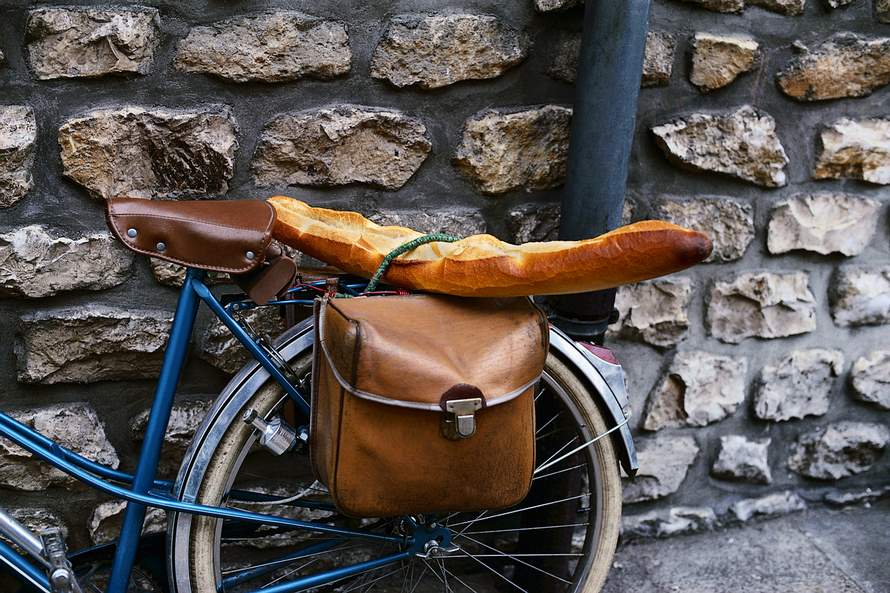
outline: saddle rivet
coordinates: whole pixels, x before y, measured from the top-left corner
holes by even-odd
[[[134,228],[130,228],[127,232],[127,236],[131,238],[135,238],[136,237],[138,233],[136,229]]]
[[[158,242],[156,246],[156,251],[161,252],[165,251],[167,246],[164,242]]]
[[[247,251],[245,255],[248,260],[254,260],[255,256],[255,253],[252,251]]]

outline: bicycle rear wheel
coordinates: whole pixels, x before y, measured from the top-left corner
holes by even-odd
[[[322,588],[334,591],[369,591],[414,593],[518,591],[530,593],[597,593],[604,582],[614,554],[621,511],[621,492],[617,460],[608,436],[568,456],[575,449],[607,431],[607,426],[583,382],[551,353],[536,395],[536,439],[539,470],[528,498],[512,509],[412,518],[447,528],[456,549],[432,558],[413,557],[351,575]],[[173,589],[176,593],[232,593],[276,586],[326,570],[373,560],[399,551],[396,544],[278,528],[256,528],[230,521],[195,516],[181,522],[176,516],[171,522],[171,554],[188,562],[174,562]],[[361,520],[344,517],[333,508],[324,488],[313,480],[307,456],[294,453],[276,457],[257,446],[255,432],[241,421],[239,413],[227,426],[222,419],[208,429],[221,435],[212,451],[202,451],[201,461],[179,477],[188,482],[189,472],[201,473],[196,502],[239,508],[387,534],[398,533],[407,519],[401,517]],[[288,404],[280,388],[268,382],[241,403],[241,412],[253,409],[266,416],[282,413]],[[297,372],[308,379],[312,360],[305,352],[291,362]]]

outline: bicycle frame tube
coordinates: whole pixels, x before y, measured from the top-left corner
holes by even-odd
[[[171,482],[154,479],[180,375],[185,362],[199,304],[204,302],[292,398],[303,412],[308,415],[309,405],[297,388],[289,382],[268,355],[228,313],[204,283],[205,271],[189,269],[179,299],[136,471],[132,476],[91,461],[59,445],[0,411],[0,435],[82,482],[100,491],[127,501],[126,513],[116,548],[107,593],[126,593],[140,540],[146,507],[156,507],[171,512],[187,513],[274,526],[294,528],[346,537],[355,537],[410,546],[409,550],[350,566],[323,572],[281,585],[275,589],[279,593],[301,591],[407,558],[423,543],[409,538],[338,527],[327,524],[290,519],[235,509],[182,502],[172,497],[156,494],[157,490],[169,491]],[[10,546],[0,541],[0,565],[5,564],[22,580],[38,590],[49,592],[51,588],[43,569],[34,565]],[[131,484],[129,489],[112,482]]]

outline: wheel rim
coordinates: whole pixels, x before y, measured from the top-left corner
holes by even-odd
[[[506,516],[496,517],[504,511],[490,513],[481,518],[472,518],[479,513],[458,513],[446,518],[450,528],[462,542],[463,548],[476,558],[479,571],[488,572],[490,579],[500,581],[497,586],[487,586],[481,589],[474,580],[448,568],[449,563],[456,564],[453,557],[436,558],[432,569],[439,567],[438,572],[430,572],[417,582],[409,582],[408,590],[413,588],[418,592],[428,590],[466,590],[479,592],[501,588],[526,591],[525,587],[507,582],[514,578],[517,571],[516,566],[524,566],[524,570],[542,574],[524,565],[540,566],[542,556],[530,556],[531,552],[510,550],[505,553],[506,546],[500,542],[492,545],[497,533],[476,533],[480,531],[497,532],[498,521],[506,521]],[[595,495],[601,480],[601,467],[590,447],[582,450],[583,470],[587,477],[588,490],[591,494],[583,525],[573,529],[573,533],[582,528],[584,535],[580,551],[571,550],[578,563],[571,572],[570,585],[562,583],[554,591],[579,591],[594,559],[595,544],[602,531],[603,508],[601,498]],[[373,571],[336,584],[333,589],[345,591],[369,588],[386,591],[395,590],[387,587],[395,578],[419,578],[429,560],[421,562],[413,561]],[[592,436],[579,406],[574,403],[567,389],[551,374],[545,374],[543,382],[544,388],[542,398],[550,397],[559,402],[563,415],[567,409],[571,419],[569,424],[576,428],[576,438],[588,442]],[[233,569],[225,556],[230,556],[231,540],[222,540],[222,522],[217,521],[217,538],[213,545],[215,570],[218,588],[222,583],[222,577],[231,575]],[[230,477],[230,485],[239,480],[252,443],[252,437],[242,447]],[[249,582],[249,589],[255,589],[276,579],[291,580],[296,574],[282,576],[282,572],[299,568],[302,563],[291,562],[285,571],[277,572],[267,578]],[[546,436],[559,420],[551,420],[549,416],[539,415],[537,426],[538,438]],[[565,473],[570,470],[556,465],[537,477],[535,481],[552,479],[551,474]],[[532,512],[524,509],[525,501],[516,508],[505,511],[525,516]],[[551,450],[563,450],[571,443],[560,441],[552,445]],[[237,591],[238,587],[228,588],[218,590]],[[546,457],[539,460],[539,466],[547,462]],[[501,579],[494,575],[495,570],[501,572]],[[438,583],[438,588],[429,588],[433,583]],[[443,581],[451,578],[447,586]],[[556,580],[544,575],[547,580]],[[539,554],[550,553],[542,550]]]

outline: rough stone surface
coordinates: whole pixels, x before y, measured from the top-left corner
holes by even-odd
[[[236,17],[191,29],[187,37],[179,43],[174,64],[176,68],[184,71],[204,73],[239,82],[257,81],[272,82],[290,81],[305,77],[329,79],[349,72],[352,57],[346,25],[338,21],[325,19],[294,11],[270,11],[260,14]]]
[[[0,235],[0,295],[20,295],[34,298],[50,296],[66,290],[100,290],[119,285],[128,278],[133,259],[132,255],[107,231],[76,238],[54,237],[47,228],[39,225],[31,225]]]
[[[103,425],[92,407],[84,402],[9,412],[12,417],[63,446],[94,461],[117,468],[119,461],[116,451],[107,439]],[[0,440],[0,486],[27,491],[40,491],[52,485],[73,484],[74,480],[48,464],[39,461],[30,453],[6,440]]]
[[[544,204],[525,204],[517,206],[509,210],[506,215],[506,227],[509,234],[509,240],[516,244],[557,240],[558,236],[561,207],[559,203],[546,203]],[[633,219],[636,207],[633,199],[626,198],[623,207],[621,224],[629,224]]]
[[[624,503],[631,503],[658,499],[677,491],[699,452],[699,448],[693,438],[688,436],[661,436],[638,441],[638,454],[640,469],[635,479],[625,481],[623,492]]]
[[[62,310],[37,311],[22,316],[15,348],[18,365],[18,380],[27,383],[83,383],[107,380],[150,378],[158,376],[173,314],[167,311],[120,309],[96,305],[89,306]]]
[[[382,226],[400,226],[410,228],[425,233],[435,233],[440,232],[462,237],[485,233],[487,228],[487,224],[480,210],[459,208],[447,210],[381,210],[368,215],[369,219]]]
[[[803,14],[807,0],[747,0],[748,5],[757,6],[771,11],[790,16],[798,16]]]
[[[186,267],[177,264],[156,258],[149,258],[149,264],[151,271],[158,283],[167,286],[179,288],[183,286],[186,274]],[[228,274],[223,272],[208,271],[205,283],[209,285],[232,283]]]
[[[238,504],[239,508],[253,512],[274,515],[291,519],[306,521],[318,521],[325,522],[330,521],[332,515],[329,511],[291,506],[276,505],[267,503],[242,503]],[[317,497],[320,492],[327,492],[326,488],[318,481],[310,483],[299,483],[282,487],[250,486],[248,490],[280,498],[301,497]],[[280,533],[272,535],[262,535],[263,528],[259,528],[258,537],[242,542],[243,545],[259,549],[273,549],[283,547],[293,547],[305,541],[305,535],[297,531]],[[359,551],[352,561],[359,562],[372,559],[367,551]]]
[[[673,65],[677,42],[676,37],[666,32],[650,31],[647,35],[644,58],[642,82],[643,87],[665,86],[669,83],[673,69]]]
[[[763,368],[754,400],[754,412],[757,417],[765,420],[780,421],[803,418],[807,416],[821,416],[828,412],[835,380],[844,370],[844,355],[838,350],[817,348],[795,351],[778,361]]]
[[[213,398],[189,398],[189,399],[177,401],[172,408],[169,422],[165,437],[161,460],[159,468],[163,474],[175,474],[188,447],[195,433],[212,405]],[[146,409],[132,418],[129,423],[129,431],[134,441],[138,443],[143,440],[148,421],[150,410]]]
[[[890,486],[885,487],[867,488],[860,490],[833,490],[826,493],[823,498],[826,503],[836,506],[846,506],[859,504],[863,504],[867,507],[873,502],[890,495]]]
[[[69,120],[60,127],[58,138],[65,175],[86,188],[94,197],[107,198],[119,196],[153,198],[167,198],[226,193],[234,168],[234,155],[238,145],[234,120],[228,107],[211,106],[202,109],[182,110],[159,108],[126,107],[111,109],[99,109]]]
[[[846,194],[832,193],[801,194],[778,203],[772,208],[768,229],[767,245],[770,253],[778,254],[796,250],[804,250],[824,254],[839,253],[846,256],[859,255],[868,245],[875,233],[881,205],[878,201],[868,198]]]
[[[29,63],[37,78],[45,79],[91,77],[121,73],[147,74],[151,66],[160,41],[158,10],[146,7],[78,7],[67,6],[31,10],[27,24],[27,54]]]
[[[224,372],[232,374],[238,371],[243,365],[252,360],[251,355],[220,321],[214,318],[213,322],[208,326],[201,338],[199,346],[199,355],[207,362]],[[260,335],[269,337],[271,341],[286,330],[284,321],[276,307],[262,307],[245,312],[244,317],[247,321]]]
[[[705,9],[716,12],[727,13],[732,13],[741,12],[745,7],[745,0],[684,0],[687,2],[698,5]]]
[[[347,105],[335,107],[284,115],[275,118],[264,128],[251,165],[256,182],[262,186],[285,185],[335,186],[360,183],[391,190],[399,189],[414,175],[432,149],[426,126],[419,120],[393,110]]]
[[[652,128],[657,143],[671,162],[686,169],[719,173],[751,182],[764,187],[780,187],[787,184],[787,178],[784,170],[789,161],[775,129],[775,120],[767,113],[746,105],[733,112],[720,114],[701,113],[678,119]]]
[[[441,88],[462,81],[496,78],[527,57],[529,43],[523,34],[494,16],[470,14],[406,14],[393,17],[374,52],[371,65],[371,77],[387,80],[399,88],[415,85],[425,89]]]
[[[801,101],[817,101],[849,97],[862,97],[870,94],[875,90],[890,83],[890,38],[867,38],[850,33],[839,33],[815,47],[808,48],[798,41],[796,45],[802,53],[791,60],[787,66],[776,75],[779,88],[788,96]]]
[[[675,36],[664,31],[649,31],[647,35],[641,84],[642,87],[668,86],[672,73],[677,41]],[[577,75],[577,68],[581,42],[579,35],[565,35],[557,43],[553,52],[553,60],[547,70],[547,74],[555,79],[570,83],[575,83]]]
[[[768,450],[772,439],[752,440],[740,435],[720,436],[720,448],[717,459],[711,469],[711,474],[718,478],[762,484],[771,484],[772,478],[768,461]]]
[[[626,515],[622,517],[621,526],[621,537],[623,541],[647,538],[661,538],[684,534],[700,532],[712,529],[717,525],[717,518],[713,509],[706,507],[671,507],[664,510],[657,510],[637,515]]]
[[[875,0],[875,14],[878,20],[883,23],[890,23],[890,0]]]
[[[814,179],[839,179],[846,178],[859,179],[872,183],[882,185],[890,184],[890,118],[872,118],[858,119],[842,118],[824,128],[820,134],[821,148],[818,155],[814,173]]]
[[[675,345],[685,338],[689,326],[688,307],[693,292],[691,279],[684,277],[676,277],[637,283],[620,287],[617,294],[615,306],[619,313],[619,320],[609,328],[610,337],[620,337],[639,340],[655,346],[666,347]]]
[[[828,425],[803,434],[794,446],[787,464],[792,470],[806,477],[825,480],[835,480],[868,471],[879,458],[890,441],[890,429],[885,424],[845,421]]]
[[[859,400],[875,404],[885,410],[890,410],[890,350],[877,350],[859,358],[854,362],[851,372],[851,379],[854,397]]]
[[[477,114],[466,122],[462,140],[454,156],[454,163],[476,186],[482,193],[496,195],[519,189],[528,191],[555,188],[564,182],[572,109],[553,105],[547,106],[515,112],[489,110]]]
[[[745,397],[747,362],[746,358],[717,355],[702,351],[678,352],[663,379],[653,390],[643,426],[647,430],[657,430],[668,427],[687,426],[704,426],[724,419],[734,413]]]
[[[729,515],[734,521],[746,522],[752,519],[760,519],[779,516],[807,509],[806,502],[798,495],[791,491],[783,491],[757,498],[745,499],[734,503],[729,510]]]
[[[695,33],[692,44],[692,68],[689,80],[703,92],[710,92],[731,84],[740,74],[751,71],[757,62],[760,51],[758,42],[749,36],[737,35],[718,35],[707,33]]]
[[[556,203],[541,205],[526,205],[517,207],[508,211],[506,222],[511,241],[516,244],[556,240],[558,236],[561,206]]]
[[[831,313],[836,325],[843,327],[886,324],[890,323],[890,266],[874,267],[845,266],[838,269],[834,278],[831,294]]]
[[[26,195],[33,185],[32,171],[34,160],[34,152],[37,130],[35,115],[29,106],[14,106],[0,106],[0,208],[9,207]]]
[[[5,509],[12,517],[34,533],[39,535],[48,530],[57,528],[61,530],[63,537],[67,538],[69,531],[68,527],[60,516],[56,513],[47,509],[41,508],[23,507]]]
[[[96,545],[108,543],[117,539],[122,525],[126,503],[116,500],[102,503],[95,508],[91,515],[87,526],[92,542]],[[162,533],[167,527],[166,513],[162,509],[148,508],[143,525],[143,536],[151,534]]]
[[[657,209],[658,217],[678,225],[700,231],[708,235],[713,243],[713,251],[705,262],[724,262],[740,259],[745,253],[755,234],[753,214],[753,207],[749,204],[727,198],[715,197],[702,197],[680,200],[664,200]]]
[[[583,0],[534,0],[535,9],[541,12],[549,12],[571,8],[583,4]]]
[[[730,343],[739,343],[748,337],[777,338],[810,332],[816,328],[815,299],[808,286],[809,278],[805,272],[784,273],[762,272],[742,273],[729,281],[717,281],[711,289],[707,313],[707,321],[711,334],[722,341]]]

